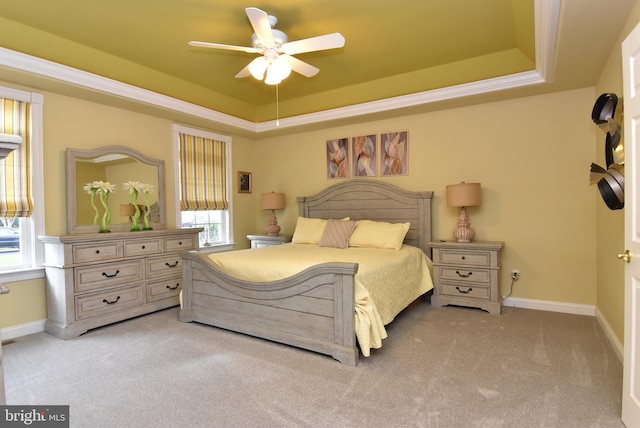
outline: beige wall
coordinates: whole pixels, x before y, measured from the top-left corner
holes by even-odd
[[[509,292],[509,276],[511,269],[521,269],[521,280],[515,284],[513,296],[531,299],[596,305],[596,191],[588,185],[588,171],[595,149],[595,130],[590,118],[594,89],[579,90],[404,117],[273,138],[255,143],[255,156],[261,161],[254,166],[254,192],[279,191],[287,195],[287,209],[277,214],[284,233],[293,233],[297,213],[295,196],[315,193],[334,181],[326,179],[325,140],[365,134],[409,130],[409,175],[384,180],[411,190],[433,190],[435,194],[433,231],[435,239],[450,239],[458,214],[458,210],[447,208],[444,198],[445,185],[464,181],[482,182],[483,204],[468,210],[478,240],[504,240],[501,278],[503,295]],[[260,212],[255,227],[260,230],[267,222],[267,213]]]

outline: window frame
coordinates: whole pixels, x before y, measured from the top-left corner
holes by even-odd
[[[39,236],[44,235],[44,185],[43,162],[43,109],[44,97],[40,93],[24,91],[6,87],[0,86],[0,97],[9,98],[20,101],[29,102],[31,106],[31,161],[32,197],[34,206],[31,217],[20,220],[22,264],[0,269],[0,282],[15,282],[44,277],[44,244],[39,240]]]
[[[174,203],[175,223],[175,228],[182,228],[180,202],[180,141],[179,134],[182,133],[214,140],[225,142],[225,153],[227,162],[226,181],[228,200],[228,209],[226,210],[226,221],[222,220],[226,227],[225,234],[227,238],[218,243],[207,246],[199,247],[199,251],[208,252],[225,251],[233,248],[234,244],[233,227],[233,207],[232,178],[231,169],[232,162],[231,155],[232,137],[182,125],[174,124],[173,129],[174,153],[174,175],[175,199]]]

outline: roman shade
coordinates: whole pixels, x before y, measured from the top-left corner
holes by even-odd
[[[227,171],[226,146],[224,142],[187,134],[179,133],[180,143],[181,211],[216,210],[224,210],[228,208],[227,187],[226,183]]]
[[[31,195],[31,146],[30,142],[31,132],[30,103],[0,97],[0,133],[21,135],[23,141],[18,148],[9,153],[6,158],[0,160],[0,217],[30,217],[33,209],[33,201]]]

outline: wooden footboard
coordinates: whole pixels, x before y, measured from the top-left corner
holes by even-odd
[[[225,274],[209,263],[205,255],[194,252],[183,254],[182,305],[180,320],[184,322],[198,322],[278,342],[329,355],[344,364],[354,366],[358,364],[359,352],[356,344],[355,327],[355,294],[354,287],[358,264],[333,262],[314,266],[286,279],[264,283],[257,283],[240,280]]]

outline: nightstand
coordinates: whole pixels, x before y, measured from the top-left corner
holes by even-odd
[[[265,247],[282,244],[290,242],[290,237],[286,235],[278,235],[274,236],[264,235],[247,235],[247,237],[251,242],[251,248],[258,248]]]
[[[432,256],[434,272],[434,290],[431,300],[433,306],[455,305],[480,308],[493,314],[500,314],[502,302],[499,285],[499,253],[504,244],[500,242],[487,242],[479,241],[468,243],[460,243],[455,241],[429,242],[432,249]]]

